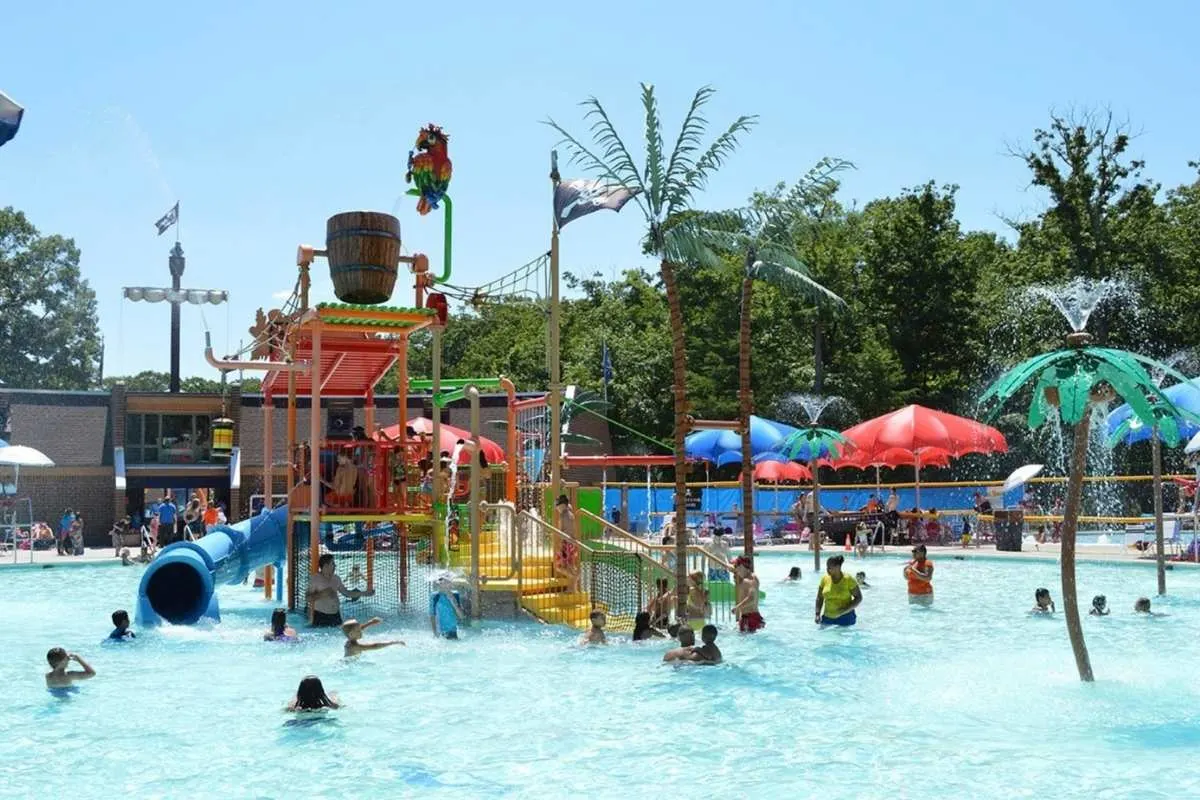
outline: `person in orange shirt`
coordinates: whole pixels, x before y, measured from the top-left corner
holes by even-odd
[[[909,602],[930,605],[933,599],[932,577],[935,565],[927,558],[927,547],[923,544],[917,544],[912,551],[912,560],[904,567],[904,575],[907,581]]]
[[[213,528],[217,525],[218,519],[218,510],[216,504],[211,504],[205,507],[203,514],[203,521],[205,526],[206,532],[211,532]]]

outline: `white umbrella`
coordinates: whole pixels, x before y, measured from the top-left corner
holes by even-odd
[[[1041,464],[1026,464],[1025,466],[1014,469],[1012,473],[1004,482],[1004,490],[1006,494],[1024,483],[1041,472],[1043,468]]]
[[[6,447],[0,447],[0,465],[20,467],[51,467],[55,466],[54,462],[42,452],[30,447],[22,445],[10,445]]]
[[[1200,451],[1200,431],[1194,435],[1185,447],[1184,452],[1189,455]]]

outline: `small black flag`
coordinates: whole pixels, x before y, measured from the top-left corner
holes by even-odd
[[[618,211],[636,194],[638,190],[597,180],[574,179],[561,182],[555,186],[554,199],[555,216],[560,229],[569,222],[598,210],[607,209]]]
[[[177,202],[164,216],[157,220],[155,224],[159,235],[161,235],[178,222],[179,216],[179,203]]]

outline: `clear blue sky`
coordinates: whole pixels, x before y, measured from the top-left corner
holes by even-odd
[[[98,292],[109,374],[167,368],[167,306],[122,302],[122,285],[169,285],[165,262],[172,237],[156,237],[152,222],[180,199],[187,287],[230,289],[230,306],[204,309],[219,352],[243,336],[256,308],[293,285],[295,245],[322,241],[326,216],[350,208],[393,210],[402,194],[406,155],[419,127],[433,120],[450,132],[456,209],[454,283],[473,286],[508,271],[548,248],[549,223],[548,153],[557,137],[538,121],[549,115],[583,133],[578,101],[593,94],[603,100],[632,144],[640,141],[639,80],[657,84],[669,131],[696,87],[709,82],[719,89],[708,116],[721,125],[743,112],[760,114],[761,124],[699,201],[714,207],[740,204],[753,189],[797,177],[824,154],[851,159],[860,168],[845,179],[845,199],[863,202],[931,179],[961,184],[958,213],[967,227],[1002,229],[996,214],[1029,215],[1043,207],[1021,164],[1004,155],[1006,144],[1027,142],[1052,108],[1108,106],[1142,132],[1133,149],[1168,187],[1189,178],[1186,160],[1200,157],[1194,36],[1199,15],[1192,3],[1042,2],[744,2],[475,3],[321,2],[95,3],[75,2],[9,3],[3,12],[0,87],[28,109],[19,137],[0,150],[0,204],[22,208],[42,230],[73,236],[82,249],[84,275]],[[621,216],[600,213],[565,229],[563,268],[609,272],[642,263],[633,206]],[[440,257],[440,218],[419,219],[407,197],[398,206],[407,248]],[[203,323],[196,307],[184,306],[184,373],[217,376],[202,359]]]

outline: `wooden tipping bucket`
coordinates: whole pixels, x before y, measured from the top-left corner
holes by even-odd
[[[400,224],[396,217],[382,212],[355,211],[339,213],[329,218],[327,224],[326,248],[331,278],[336,296],[341,301],[354,304],[376,304],[386,302],[391,296],[397,277],[401,245]]]

